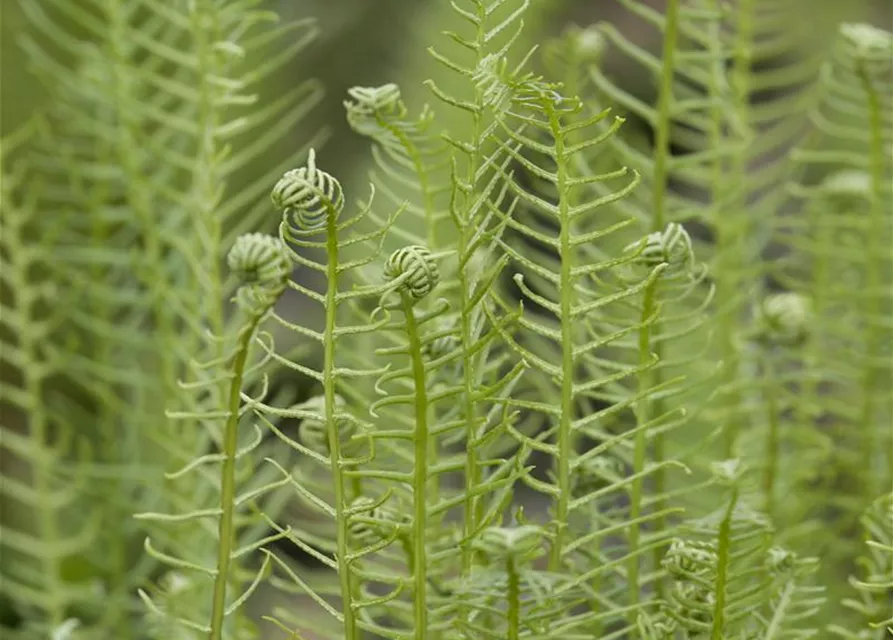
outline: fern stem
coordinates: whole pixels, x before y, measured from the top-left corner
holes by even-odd
[[[718,251],[721,266],[716,274],[720,313],[725,315],[719,324],[724,376],[723,383],[734,390],[722,398],[725,408],[722,428],[723,440],[721,458],[728,459],[734,457],[741,417],[740,407],[742,400],[739,387],[734,383],[741,367],[741,356],[736,340],[741,328],[742,314],[746,294],[750,289],[750,282],[741,282],[741,274],[750,272],[751,259],[748,244],[754,236],[754,215],[747,210],[747,193],[740,185],[747,184],[749,139],[750,135],[750,84],[752,60],[752,43],[754,36],[754,8],[752,0],[740,0],[737,5],[735,23],[736,33],[730,82],[733,92],[733,110],[731,117],[738,127],[743,127],[746,138],[737,145],[729,166],[720,159],[714,166],[715,174],[721,174],[719,183],[728,189],[723,204],[729,210],[718,213]],[[754,298],[759,294],[752,292],[750,297]],[[720,140],[716,139],[713,144],[719,144]]]
[[[472,337],[468,304],[470,293],[468,276],[464,267],[459,272],[459,281],[461,292],[460,326],[463,349],[463,396],[466,436],[464,518],[464,536],[469,541],[477,530],[482,517],[482,505],[476,487],[482,482],[481,473],[476,446],[477,434],[477,424],[474,397],[473,357],[470,350]],[[471,571],[474,559],[474,551],[470,545],[463,545],[462,557],[463,561],[463,574],[468,575]],[[462,228],[459,233],[460,255],[463,255],[465,243],[465,232]]]
[[[765,466],[763,476],[764,509],[769,517],[774,521],[775,513],[775,488],[780,448],[779,435],[779,413],[778,390],[774,381],[774,371],[771,360],[772,354],[766,354],[764,359],[763,376],[763,381],[766,391],[766,418],[768,425],[768,430],[766,436],[765,457]]]
[[[883,475],[875,472],[879,444],[875,424],[877,384],[881,373],[875,361],[883,351],[884,338],[882,332],[884,313],[881,293],[884,289],[883,278],[884,266],[880,257],[883,253],[884,219],[883,193],[887,184],[884,180],[884,144],[883,117],[880,98],[864,61],[859,59],[856,64],[856,71],[868,101],[870,139],[869,160],[871,180],[871,195],[868,216],[869,228],[866,240],[866,292],[862,319],[866,331],[864,356],[869,360],[864,366],[861,387],[863,394],[859,425],[866,431],[865,444],[864,477],[868,479],[867,495],[873,497],[880,492],[874,479]],[[888,469],[893,473],[893,453],[889,453],[891,464]]]
[[[160,362],[159,380],[165,399],[163,406],[176,392],[176,382],[178,375],[174,354],[179,351],[174,346],[176,342],[170,305],[164,303],[169,282],[158,221],[154,218],[151,204],[147,198],[151,191],[140,186],[144,173],[135,150],[141,147],[137,135],[139,124],[135,121],[130,105],[137,99],[132,94],[131,86],[133,79],[129,77],[127,71],[129,64],[127,51],[130,46],[127,35],[130,29],[120,2],[109,2],[106,10],[110,27],[109,51],[113,58],[113,85],[118,125],[116,135],[118,161],[125,172],[127,189],[126,197],[140,226],[142,246],[137,276],[148,290],[151,303],[151,311],[154,323],[153,331],[157,344],[156,355]]]
[[[639,602],[641,588],[639,581],[640,559],[638,553],[641,529],[640,517],[642,510],[644,473],[648,438],[646,429],[639,429],[635,436],[633,459],[633,472],[635,476],[631,486],[630,506],[629,554],[627,572],[630,607]],[[644,368],[638,376],[640,398],[636,407],[636,419],[638,426],[646,424],[650,421],[653,414],[651,400],[648,396],[648,390],[653,388],[655,383],[653,367],[646,367],[652,356],[651,334],[652,324],[649,320],[656,310],[656,294],[659,278],[654,278],[644,289],[641,317],[642,324],[638,334],[639,365]],[[634,609],[631,613],[634,621],[637,614]]]
[[[219,127],[219,112],[214,103],[216,98],[210,77],[225,76],[225,70],[216,61],[212,47],[220,38],[219,22],[212,3],[207,0],[192,2],[191,23],[196,42],[196,54],[200,68],[198,93],[199,97],[198,116],[201,131],[209,132],[200,136],[196,162],[197,172],[194,187],[194,211],[204,228],[205,233],[195,234],[203,252],[203,263],[208,270],[205,279],[201,280],[201,290],[197,292],[198,299],[204,303],[200,313],[216,335],[224,334],[222,259],[222,242],[221,223],[217,211],[220,195],[220,181],[217,175],[220,154],[216,146],[216,132]],[[217,341],[215,358],[223,355],[223,344]]]
[[[732,487],[732,495],[720,526],[718,535],[717,572],[714,588],[714,594],[715,598],[711,636],[711,640],[723,640],[724,636],[726,600],[727,594],[728,573],[731,554],[731,525],[734,512],[738,502],[739,492],[737,485]]]
[[[557,458],[555,462],[558,493],[553,516],[556,524],[555,533],[551,548],[549,570],[555,572],[561,569],[565,535],[569,519],[569,505],[571,493],[571,459],[573,455],[572,427],[574,404],[574,358],[575,332],[572,313],[574,300],[573,247],[571,240],[570,204],[567,195],[570,191],[565,142],[560,120],[554,110],[550,109],[549,122],[555,142],[555,151],[559,216],[559,254],[561,259],[559,292],[560,296],[562,372],[561,377],[561,410],[557,435]]]
[[[506,640],[519,640],[521,628],[520,625],[521,603],[520,579],[515,562],[514,557],[509,555],[506,564],[506,569],[508,581],[507,588],[507,630]]]
[[[343,471],[341,467],[341,440],[335,417],[336,401],[336,391],[335,360],[339,255],[337,216],[334,211],[328,211],[326,232],[327,252],[327,282],[325,310],[323,378],[325,413],[325,419],[331,462],[336,518],[336,536],[338,572],[342,601],[342,610],[345,640],[359,640],[360,631],[353,606],[355,596],[351,570],[347,559],[349,555],[348,542],[348,519],[345,513],[348,499]]]
[[[133,411],[136,415],[151,423],[164,419],[157,409],[167,407],[178,392],[176,382],[180,372],[175,354],[179,352],[171,306],[164,301],[169,282],[160,227],[149,199],[149,190],[141,186],[144,171],[136,151],[140,146],[138,139],[140,124],[136,120],[131,106],[134,101],[133,79],[128,71],[132,63],[128,53],[132,46],[129,35],[132,28],[127,22],[128,13],[120,2],[108,2],[105,8],[109,26],[108,49],[113,59],[112,85],[114,98],[113,115],[117,122],[116,147],[114,152],[125,173],[126,198],[136,218],[143,247],[139,254],[140,260],[136,275],[148,292],[151,318],[154,324],[152,334],[155,347],[152,356],[158,358],[158,376],[151,390],[161,396],[157,405],[135,402],[135,406],[145,406],[146,412]],[[125,592],[131,592],[132,585],[126,582],[129,571],[126,560],[128,541],[120,535],[104,536],[110,547],[109,552],[117,568],[117,578],[123,582]],[[120,448],[125,442],[139,436],[145,423],[128,416],[134,427],[125,431],[128,435],[114,438]],[[117,622],[119,637],[123,639],[134,635],[126,616],[114,614],[113,622]],[[130,465],[139,465],[140,461],[131,457],[138,447],[125,452],[126,457],[117,461]],[[132,515],[132,505],[121,505],[121,514]],[[121,415],[112,415],[113,420],[121,420]],[[145,392],[138,388],[141,397],[145,397]],[[119,492],[127,492],[126,488],[119,487]],[[102,341],[105,349],[109,341]]]
[[[475,373],[471,319],[473,309],[469,306],[472,294],[468,270],[468,228],[470,224],[471,207],[467,207],[464,215],[457,215],[457,254],[459,262],[458,276],[459,286],[459,321],[461,334],[463,379],[461,384],[466,436],[464,520],[463,532],[466,540],[471,540],[477,531],[483,516],[483,506],[477,488],[481,483],[482,475],[476,447],[477,437],[477,414],[475,398]],[[465,205],[474,192],[475,177],[480,165],[482,121],[482,108],[471,112],[472,123],[471,130],[472,150],[466,169],[466,178],[469,189],[465,196]],[[475,42],[484,43],[485,33],[486,8],[482,2],[476,5],[477,24]],[[463,575],[468,577],[474,564],[474,551],[471,544],[465,544],[462,551]],[[483,103],[483,91],[476,85],[474,92],[474,103],[480,107]],[[474,67],[478,66],[483,56],[483,47],[479,47],[474,56]],[[469,614],[469,610],[463,606],[460,616],[464,621]]]
[[[657,104],[657,120],[655,124],[655,159],[653,179],[652,208],[653,212],[652,231],[661,231],[666,225],[666,194],[668,186],[668,168],[670,136],[671,110],[674,83],[680,13],[680,0],[669,0],[666,9],[660,86]]]
[[[40,348],[32,330],[21,330],[19,335],[21,353],[28,355],[22,366],[24,397],[30,399],[27,408],[30,437],[36,444],[35,449],[40,452],[33,457],[33,483],[39,509],[38,523],[40,540],[49,545],[60,541],[60,529],[57,514],[50,498],[53,492],[52,480],[54,457],[39,450],[50,446],[50,425],[45,406],[41,399],[45,367],[40,366]],[[60,595],[64,593],[60,559],[55,549],[40,554],[47,606],[44,612],[47,624],[55,630],[66,620],[65,601]],[[34,299],[33,290],[28,284],[27,271],[31,265],[23,265],[17,260],[11,260],[7,263],[11,272],[10,282],[15,283],[14,290],[18,299],[17,315],[30,319]]]
[[[793,599],[795,588],[794,581],[787,581],[777,597],[778,602],[774,607],[773,616],[765,632],[764,640],[774,640],[783,636],[784,628],[785,615],[789,614]]]
[[[213,593],[209,640],[222,640],[226,611],[226,593],[234,545],[235,529],[234,523],[236,494],[235,471],[238,437],[239,413],[242,384],[246,362],[254,332],[263,317],[261,314],[254,314],[239,335],[237,349],[231,368],[232,378],[229,386],[228,409],[228,416],[224,431],[223,446],[224,457],[221,470],[220,511],[217,565]]]
[[[657,107],[657,121],[655,125],[655,157],[652,207],[653,213],[652,232],[662,232],[667,223],[667,192],[669,184],[669,170],[671,110],[674,99],[674,86],[677,57],[679,25],[681,15],[680,0],[669,0],[665,12],[665,26],[662,56],[661,79]],[[663,465],[665,454],[665,435],[658,431],[653,437],[653,461],[659,465],[654,474],[654,493],[656,497],[655,510],[661,514],[665,509],[665,471]],[[648,349],[652,349],[658,360],[662,359],[662,344],[646,345],[646,352],[640,351],[640,358],[648,354]],[[653,404],[650,415],[659,416],[663,414],[660,400],[645,400],[644,402]],[[647,372],[650,385],[657,386],[660,382],[660,370],[654,369]],[[663,549],[658,546],[654,551],[654,567],[659,567]],[[658,516],[654,524],[657,532],[663,531],[665,525],[664,516]],[[663,583],[662,575],[656,577],[657,592],[662,595]],[[656,334],[660,332],[657,324],[652,331]],[[645,338],[650,340],[650,329]],[[638,534],[639,524],[634,526]],[[635,589],[640,588],[636,582]],[[641,491],[641,480],[638,487]],[[638,560],[635,567],[638,571]]]
[[[426,534],[428,522],[427,504],[428,500],[429,448],[428,402],[424,361],[422,355],[421,339],[413,308],[413,302],[408,294],[401,292],[401,296],[406,323],[406,330],[410,345],[415,399],[415,423],[414,440],[415,450],[413,478],[413,496],[414,508],[412,554],[412,566],[414,581],[414,637],[418,640],[426,640],[428,626]]]

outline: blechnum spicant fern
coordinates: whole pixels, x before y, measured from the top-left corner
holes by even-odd
[[[17,374],[3,379],[4,431],[3,499],[23,505],[3,517],[1,590],[21,621],[8,629],[20,638],[310,638],[422,640],[554,638],[885,638],[890,629],[891,552],[893,273],[893,34],[866,25],[842,25],[833,47],[814,48],[786,31],[791,19],[775,2],[671,0],[663,14],[636,0],[619,2],[663,34],[663,55],[653,56],[610,25],[570,28],[538,52],[519,50],[528,0],[455,0],[456,31],[430,49],[437,79],[426,83],[437,106],[410,110],[397,84],[352,87],[344,101],[348,125],[372,144],[369,196],[346,193],[312,140],[282,163],[255,170],[269,147],[315,100],[314,84],[260,107],[246,91],[295,51],[243,68],[237,60],[305,24],[249,35],[269,17],[249,3],[101,2],[80,16],[107,56],[63,37],[53,44],[76,56],[91,89],[66,81],[48,115],[3,141],[2,358]],[[641,66],[654,84],[653,102],[630,92],[604,62],[609,50]],[[39,38],[28,45],[38,67],[54,79],[60,71]],[[42,37],[58,35],[52,15],[35,6],[28,10]],[[229,192],[231,174],[252,174],[247,188]],[[58,295],[74,310],[64,319]]]

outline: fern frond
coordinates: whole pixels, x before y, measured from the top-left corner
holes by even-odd
[[[394,207],[405,206],[407,210],[394,234],[409,244],[423,244],[435,250],[445,245],[442,226],[448,220],[449,172],[449,158],[445,142],[432,129],[434,114],[426,105],[417,118],[411,119],[403,102],[398,85],[388,84],[377,87],[354,87],[349,92],[352,101],[346,101],[347,119],[354,131],[374,141],[372,180],[378,191],[389,199]]]
[[[851,577],[850,585],[859,592],[860,599],[847,598],[843,601],[843,605],[856,612],[861,620],[859,629],[847,629],[837,624],[829,626],[829,631],[838,636],[849,639],[858,638],[885,638],[893,629],[893,618],[889,610],[889,595],[893,586],[893,496],[888,494],[881,497],[867,510],[862,519],[868,550],[861,563],[864,572],[861,578]]]
[[[319,100],[319,87],[311,81],[264,105],[258,99],[261,84],[311,42],[316,30],[310,22],[276,25],[277,16],[258,9],[258,2],[163,3],[146,0],[83,3],[61,0],[47,5],[21,4],[32,26],[23,43],[37,74],[51,86],[50,134],[29,149],[31,160],[47,181],[38,209],[63,213],[64,229],[56,243],[57,259],[51,262],[51,278],[70,284],[59,304],[70,307],[72,322],[57,329],[52,341],[64,346],[65,376],[82,406],[58,405],[61,432],[81,433],[95,445],[92,463],[70,468],[84,478],[105,478],[93,485],[109,520],[128,524],[100,531],[105,541],[87,554],[111,589],[130,594],[156,565],[180,556],[189,566],[208,566],[208,521],[196,527],[170,526],[175,520],[130,522],[136,495],[142,510],[158,513],[207,513],[218,500],[217,479],[204,468],[184,475],[184,483],[164,483],[163,469],[187,465],[224,441],[218,413],[227,403],[226,336],[237,332],[243,320],[226,306],[235,289],[222,272],[224,254],[245,225],[262,227],[267,205],[255,205],[259,191],[269,188],[271,158],[274,143]],[[211,604],[211,590],[198,579],[185,582],[172,577],[153,598],[173,618]],[[118,626],[117,637],[133,637],[133,612],[122,604],[99,611]],[[156,544],[141,560],[134,556],[138,525]],[[267,525],[256,518],[242,542],[256,541]],[[67,18],[84,28],[89,40],[79,40]],[[291,165],[308,147],[297,147],[285,160]],[[80,81],[65,67],[70,57]],[[266,472],[255,479],[261,486],[270,479]],[[175,412],[169,421],[163,417],[165,407]],[[127,464],[133,473],[114,475]]]
[[[798,149],[796,155],[802,174],[790,189],[797,212],[778,223],[776,231],[779,244],[788,248],[788,255],[777,264],[772,276],[787,290],[807,300],[811,311],[804,337],[794,353],[808,373],[793,389],[800,390],[796,418],[801,426],[794,436],[801,441],[813,440],[819,472],[799,483],[807,513],[799,519],[812,518],[816,523],[809,549],[823,548],[823,574],[836,581],[849,572],[844,559],[858,554],[852,534],[869,502],[893,481],[890,428],[893,412],[889,390],[893,374],[889,352],[893,331],[889,320],[893,298],[884,280],[893,268],[889,247],[893,241],[893,163],[889,151],[893,138],[893,83],[890,75],[893,38],[889,32],[865,25],[843,24],[822,73],[821,100],[810,115],[815,128],[814,136]]]
[[[629,135],[614,136],[609,143],[620,162],[641,172],[644,186],[633,197],[616,205],[621,215],[637,218],[651,232],[661,231],[668,222],[685,223],[695,238],[715,237],[714,245],[698,242],[699,255],[709,256],[710,276],[716,286],[715,308],[723,321],[716,323],[716,358],[724,364],[724,374],[716,378],[718,394],[705,420],[721,424],[723,456],[731,457],[744,412],[735,409],[745,398],[733,382],[747,370],[746,354],[742,354],[737,336],[745,327],[749,299],[759,298],[763,279],[761,256],[770,238],[760,229],[768,226],[783,200],[777,187],[794,171],[786,152],[805,136],[804,112],[814,101],[820,56],[807,46],[803,34],[790,28],[796,3],[747,2],[734,4],[719,1],[675,0],[663,14],[636,0],[623,0],[624,8],[663,35],[662,55],[647,50],[610,24],[598,26],[606,45],[651,80],[653,101],[632,91],[622,80],[607,73],[600,64],[590,64],[581,95],[594,97],[598,108],[613,105],[632,120],[626,131],[636,131],[636,121],[652,133],[653,145],[646,149]]]
[[[319,369],[289,360],[267,345],[266,354],[274,362],[320,386],[322,393],[314,402],[283,408],[257,400],[251,402],[252,409],[281,442],[304,457],[307,464],[290,471],[280,467],[283,479],[297,494],[298,500],[335,527],[334,539],[316,533],[304,523],[296,523],[286,537],[304,551],[313,554],[338,573],[340,610],[331,606],[315,588],[288,568],[287,563],[273,555],[282,588],[302,594],[319,604],[342,630],[344,638],[358,638],[363,631],[375,626],[366,614],[360,580],[361,560],[381,539],[360,543],[354,534],[355,517],[370,509],[354,502],[367,494],[355,467],[375,456],[376,441],[369,435],[370,425],[357,405],[350,393],[352,386],[382,374],[384,367],[361,368],[348,364],[340,345],[381,329],[387,318],[355,325],[344,324],[351,309],[362,308],[362,300],[374,300],[389,289],[388,284],[346,286],[359,269],[378,262],[382,246],[399,210],[383,225],[367,233],[359,230],[366,219],[372,215],[373,199],[361,205],[357,213],[343,220],[345,201],[339,181],[317,166],[313,151],[306,166],[286,172],[273,189],[274,206],[283,213],[279,236],[288,247],[292,261],[325,276],[325,293],[316,292],[294,281],[287,285],[302,296],[308,304],[321,306],[326,319],[322,331],[314,331],[271,310],[270,320],[319,345],[325,355]],[[303,443],[291,437],[273,424],[284,418],[303,419]],[[351,260],[343,259],[347,249],[363,250],[364,256]],[[322,252],[325,262],[317,262],[312,253]],[[311,424],[318,435],[307,439]],[[324,447],[316,446],[324,435]]]
[[[3,213],[0,234],[0,304],[3,374],[0,384],[0,454],[3,460],[0,488],[4,503],[4,517],[0,527],[0,544],[4,559],[0,580],[0,591],[29,623],[31,637],[47,637],[73,625],[102,633],[84,614],[84,607],[93,603],[78,581],[83,577],[72,571],[74,559],[96,543],[100,524],[97,511],[85,516],[86,477],[68,479],[61,470],[75,451],[90,455],[74,432],[58,432],[58,408],[49,405],[54,377],[60,372],[60,355],[50,338],[63,315],[53,301],[56,291],[43,266],[51,260],[43,251],[52,251],[52,245],[35,244],[36,232],[52,235],[60,226],[39,221],[38,203],[42,185],[31,164],[20,158],[22,147],[30,143],[36,121],[0,142],[0,203]],[[21,190],[27,182],[30,191]]]

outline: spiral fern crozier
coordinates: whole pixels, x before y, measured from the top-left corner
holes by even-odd
[[[397,250],[390,256],[384,267],[384,277],[389,281],[400,280],[399,289],[414,300],[419,300],[429,294],[439,282],[440,278],[439,270],[432,254],[426,247],[415,245]]]
[[[330,174],[317,168],[315,161],[315,151],[311,149],[306,166],[286,172],[273,188],[271,198],[276,208],[292,218],[293,223],[298,229],[306,231],[318,230],[325,225],[329,215],[337,217],[343,209],[344,203],[343,191],[339,182]]]
[[[373,135],[379,128],[376,119],[382,117],[395,116],[399,117],[405,114],[406,109],[401,99],[401,93],[397,84],[389,83],[376,87],[353,87],[348,90],[348,94],[353,101],[344,101],[348,123],[358,132],[365,135]]]
[[[519,559],[526,558],[532,555],[538,555],[542,548],[542,542],[546,532],[541,527],[531,524],[510,527],[492,526],[483,530],[479,538],[473,542],[473,547],[484,554],[490,563],[504,563],[508,558]]]
[[[242,285],[239,290],[237,299],[242,306],[249,309],[269,308],[286,288],[292,265],[287,248],[279,238],[260,233],[250,233],[238,237],[227,255],[227,264]]]
[[[694,263],[694,256],[691,238],[683,226],[677,223],[669,223],[662,232],[655,232],[648,235],[645,240],[645,246],[639,257],[639,262],[652,268],[662,263],[668,264],[667,275],[680,275],[689,271]]]
[[[798,293],[786,292],[771,295],[765,298],[759,311],[762,338],[775,342],[789,343],[799,340],[806,334],[812,313],[809,299]]]

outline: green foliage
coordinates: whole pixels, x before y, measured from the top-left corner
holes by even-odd
[[[3,138],[0,306],[2,436],[0,593],[14,616],[1,622],[11,638],[168,640],[178,638],[501,639],[543,638],[766,639],[887,637],[893,573],[893,365],[893,34],[867,25],[842,24],[822,47],[797,29],[796,2],[671,0],[662,14],[639,0],[617,2],[662,36],[659,56],[610,23],[568,28],[539,51],[522,49],[525,17],[538,15],[527,0],[455,0],[449,9],[458,27],[430,48],[432,100],[413,116],[397,83],[351,88],[344,103],[348,127],[372,144],[369,197],[359,198],[326,168],[321,134],[281,153],[279,143],[320,100],[314,80],[266,97],[272,79],[316,34],[312,22],[281,23],[254,0],[57,0],[21,5],[30,22],[23,46],[52,99],[26,126]],[[605,62],[613,54],[652,82],[652,97],[640,95]]]

